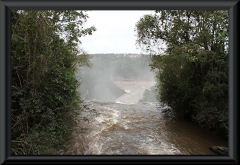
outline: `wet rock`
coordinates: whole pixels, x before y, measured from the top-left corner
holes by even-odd
[[[220,155],[228,155],[228,148],[220,146],[212,146],[210,147],[209,147],[212,151]]]
[[[84,104],[83,106],[82,104],[83,108],[85,108],[89,105]]]

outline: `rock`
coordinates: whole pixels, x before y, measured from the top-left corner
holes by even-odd
[[[220,146],[212,146],[210,147],[209,147],[212,151],[220,155],[228,155],[228,148]]]

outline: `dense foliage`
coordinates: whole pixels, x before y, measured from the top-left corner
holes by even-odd
[[[158,11],[153,15],[146,15],[136,24],[136,28],[138,39],[137,41],[141,48],[152,55],[152,60],[151,65],[152,69],[156,71],[156,75],[158,82],[158,100],[169,105],[172,109],[171,110],[176,117],[191,119],[201,125],[211,129],[216,133],[228,136],[228,11],[222,11],[187,10],[169,10],[167,11]]]
[[[74,75],[77,65],[87,64],[88,60],[80,55],[82,52],[77,48],[80,42],[79,37],[91,34],[95,31],[95,27],[86,28],[82,28],[83,23],[86,22],[87,16],[84,11],[12,11],[12,51],[11,55],[12,89],[12,110],[11,114],[12,122],[12,154],[59,154],[61,149],[67,146],[66,142],[70,136],[73,122],[73,114],[79,112],[79,105],[81,101],[77,95],[76,89],[79,84]]]

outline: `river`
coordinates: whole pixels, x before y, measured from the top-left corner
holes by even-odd
[[[141,81],[117,81],[116,84],[127,92],[126,94],[120,97],[114,102],[105,102],[97,100],[89,100],[84,102],[85,109],[80,115],[76,117],[76,123],[73,134],[72,142],[66,154],[77,155],[215,155],[209,148],[209,146],[219,145],[227,147],[228,143],[227,140],[221,138],[195,124],[191,122],[179,120],[171,120],[163,116],[162,111],[165,107],[156,103],[138,103],[138,100],[142,98],[142,95],[145,89],[149,89],[155,82]],[[85,116],[89,120],[82,120]]]

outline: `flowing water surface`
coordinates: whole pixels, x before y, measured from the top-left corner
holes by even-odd
[[[85,101],[85,110],[76,119],[76,123],[75,130],[73,134],[73,142],[68,151],[67,154],[78,155],[84,154],[85,155],[215,155],[209,148],[209,146],[219,145],[227,147],[227,141],[196,125],[191,122],[177,120],[177,121],[168,119],[164,117],[161,111],[165,107],[156,103],[137,103],[138,100],[142,98],[142,95],[145,89],[149,89],[155,82],[146,82],[129,81],[127,82],[121,81],[116,82],[116,84],[127,92],[127,93],[119,98],[114,102],[104,102],[96,100],[91,100]],[[88,120],[84,121],[85,116]]]

